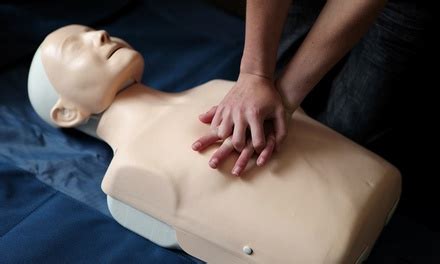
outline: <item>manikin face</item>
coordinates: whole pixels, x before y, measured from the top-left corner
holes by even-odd
[[[52,110],[51,116],[54,121],[62,126],[74,126],[83,121],[91,114],[101,113],[111,104],[118,92],[130,81],[140,81],[143,70],[143,59],[141,55],[121,39],[111,37],[103,30],[98,31],[85,26],[71,25],[57,30],[50,34],[44,41],[41,47],[41,57],[44,67],[49,79],[60,96],[60,100]],[[66,119],[64,123],[57,122],[57,118]]]

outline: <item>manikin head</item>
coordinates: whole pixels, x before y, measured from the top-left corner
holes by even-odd
[[[143,71],[144,62],[142,56],[121,39],[111,37],[103,30],[98,31],[85,26],[77,25],[71,25],[60,28],[48,35],[38,49],[33,59],[29,73],[28,86],[29,96],[32,106],[42,119],[53,125],[63,127],[75,127],[85,124],[90,116],[101,113],[110,106],[118,92],[132,82],[140,82]]]

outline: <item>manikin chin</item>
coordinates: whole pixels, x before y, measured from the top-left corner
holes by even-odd
[[[310,118],[301,111],[296,111],[291,118],[289,132],[282,149],[263,167],[256,167],[254,162],[248,165],[242,178],[229,174],[237,157],[235,152],[215,171],[208,166],[208,160],[216,149],[215,145],[200,153],[191,149],[191,142],[209,131],[209,127],[198,120],[197,115],[219,102],[233,85],[231,81],[215,80],[181,93],[165,93],[141,84],[143,57],[121,39],[111,37],[105,32],[78,25],[70,25],[57,30],[47,36],[35,54],[30,71],[28,84],[30,101],[38,115],[47,122],[57,127],[74,127],[103,140],[111,146],[115,154],[103,179],[102,188],[107,195],[109,208],[114,218],[125,227],[164,247],[180,248],[192,255],[210,263],[359,263],[365,259],[396,205],[400,195],[401,179],[397,169],[381,158]]]

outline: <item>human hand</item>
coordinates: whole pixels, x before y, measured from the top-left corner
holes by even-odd
[[[247,73],[241,73],[237,82],[221,102],[218,106],[214,106],[207,112],[199,116],[200,120],[205,123],[211,123],[212,130],[217,132],[220,139],[225,139],[232,135],[232,144],[237,151],[241,151],[245,146],[246,132],[249,127],[254,150],[260,154],[267,144],[263,125],[264,121],[269,120],[273,121],[275,141],[277,150],[287,133],[286,119],[285,117],[286,113],[280,96],[274,85],[273,81],[264,77]]]
[[[220,162],[228,156],[234,149],[241,153],[240,157],[234,167],[232,173],[238,176],[246,166],[249,160],[255,152],[259,155],[257,161],[257,166],[263,166],[270,158],[274,149],[279,149],[287,133],[287,125],[291,113],[287,112],[282,104],[281,99],[272,81],[263,77],[245,73],[241,73],[238,82],[225,97],[219,106],[214,106],[209,111],[204,114],[200,115],[199,119],[203,122],[211,125],[211,132],[197,140],[193,145],[193,149],[197,151],[201,150],[213,144],[219,140],[223,139],[224,141],[221,148],[212,156],[209,163],[212,168],[216,168]],[[251,138],[248,138],[246,134],[249,126]],[[269,124],[269,128],[265,132],[264,124]],[[215,118],[216,114],[221,117]],[[232,130],[235,131],[231,136]]]
[[[251,139],[247,139],[247,143],[240,153],[231,172],[234,176],[240,176],[246,167],[255,152],[252,143]],[[232,152],[236,151],[234,147],[231,142],[231,137],[229,137],[224,140],[219,148],[215,151],[210,160],[209,164],[212,168],[216,169]],[[193,145],[193,149],[197,151],[201,151],[220,140],[216,132],[212,131],[206,135],[202,137],[195,143]],[[261,163],[264,164],[268,160],[269,160],[273,152],[275,145],[275,137],[272,131],[268,130],[268,135],[266,140],[267,144],[260,154],[258,159],[262,159]],[[198,142],[200,144],[196,146]],[[257,159],[257,164],[259,162]]]

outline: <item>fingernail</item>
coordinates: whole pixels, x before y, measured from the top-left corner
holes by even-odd
[[[263,159],[262,158],[258,158],[257,163],[258,166],[261,166],[263,163]]]
[[[209,163],[212,168],[216,168],[217,167],[218,159],[214,158],[212,159],[211,159]]]
[[[239,176],[241,169],[241,167],[239,166],[237,166],[233,168],[232,174],[236,176]]]
[[[193,150],[197,150],[201,147],[201,143],[199,142],[195,142],[192,146]]]

